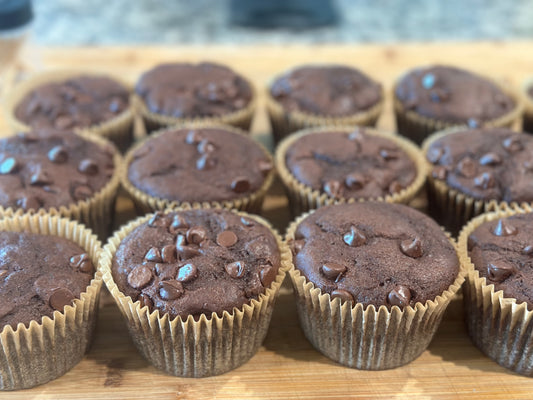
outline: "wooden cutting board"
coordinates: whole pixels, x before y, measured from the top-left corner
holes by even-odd
[[[361,371],[340,366],[315,351],[305,338],[299,326],[290,286],[286,284],[282,289],[267,338],[259,352],[245,365],[222,376],[200,379],[187,379],[168,376],[149,365],[135,350],[119,311],[106,291],[103,295],[96,336],[93,346],[81,363],[64,376],[54,381],[30,390],[0,393],[1,399],[297,399],[533,399],[533,380],[509,372],[486,357],[470,343],[464,325],[461,298],[453,300],[431,345],[417,360],[403,367],[386,371]],[[369,46],[277,46],[78,48],[49,48],[39,50],[43,66],[47,68],[93,69],[106,71],[134,82],[139,73],[159,62],[211,60],[230,65],[250,78],[262,89],[273,75],[291,66],[310,62],[351,64],[359,67],[383,83],[389,92],[396,77],[410,67],[438,62],[463,66],[516,86],[533,73],[533,42],[514,43],[488,43]],[[281,187],[277,182],[267,199],[264,213],[282,232],[290,219]],[[254,137],[270,144],[268,121],[262,108],[257,114],[253,127]],[[394,128],[391,103],[388,95],[385,112],[379,122],[379,127],[390,130]],[[121,222],[132,216],[130,202],[122,198],[117,205]],[[0,122],[0,134],[8,134],[7,128]]]

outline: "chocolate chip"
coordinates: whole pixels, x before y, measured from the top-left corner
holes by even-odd
[[[189,245],[181,244],[185,242],[185,240],[183,235],[178,235],[178,238],[176,244],[176,249],[177,253],[179,256],[180,260],[184,260],[192,258],[197,256],[200,255],[200,251],[196,245]]]
[[[54,122],[54,127],[58,129],[66,129],[71,128],[74,124],[74,120],[69,116],[62,115],[57,117]]]
[[[174,234],[175,234],[179,231],[184,229],[188,229],[189,226],[185,220],[181,215],[177,214],[174,214],[172,222],[169,227],[169,233]]]
[[[236,279],[241,278],[244,276],[245,268],[245,263],[242,261],[236,261],[225,265],[225,270],[228,275],[232,278]]]
[[[343,302],[354,302],[354,299],[351,293],[346,290],[340,289],[336,289],[332,291],[330,295],[331,299],[340,298],[342,303]]]
[[[167,225],[168,221],[165,215],[162,211],[158,211],[154,213],[154,215],[149,219],[148,224],[148,226],[153,227],[157,227],[161,226],[162,227]]]
[[[8,270],[3,269],[1,270],[0,271],[0,279],[5,279],[5,276],[6,278],[9,272]]]
[[[210,142],[209,143],[208,139],[204,139],[200,141],[197,146],[197,151],[201,154],[205,154],[213,152],[215,150],[215,146]]]
[[[523,250],[523,254],[530,256],[533,256],[533,245],[526,245]]]
[[[326,194],[332,197],[337,197],[337,198],[342,196],[343,192],[342,184],[339,181],[335,180],[330,180],[326,182],[325,182],[323,186],[323,189]]]
[[[84,200],[92,196],[93,192],[92,188],[87,185],[76,185],[72,193],[72,196],[74,200]]]
[[[201,171],[206,170],[212,169],[216,166],[217,160],[209,154],[203,154],[196,162],[196,168]]]
[[[264,288],[261,282],[259,275],[259,273],[255,272],[257,273],[252,274],[250,280],[244,290],[245,295],[247,298],[251,298],[256,297],[264,291]]]
[[[202,138],[199,132],[194,130],[190,130],[187,134],[186,139],[187,140],[185,140],[187,144],[196,144],[200,142],[201,142]]]
[[[119,112],[121,109],[121,100],[118,98],[112,98],[110,103],[108,109],[110,112],[115,114]]]
[[[346,271],[347,270],[346,266],[336,263],[331,262],[327,263],[324,263],[320,268],[320,270],[327,279],[334,280],[336,283]]]
[[[485,165],[493,166],[501,164],[502,160],[501,156],[499,154],[492,152],[490,152],[485,154],[480,158],[479,163],[482,165],[487,166]]]
[[[183,287],[181,283],[175,280],[166,280],[160,282],[159,287],[159,294],[162,299],[167,300],[173,300],[179,298],[183,293]]]
[[[249,180],[245,177],[236,177],[231,183],[231,188],[234,192],[239,193],[243,193],[249,190],[250,188],[250,184]]]
[[[263,286],[266,287],[270,286],[271,283],[275,280],[277,273],[276,269],[271,265],[262,265],[261,268],[262,268],[260,272],[260,280]]]
[[[18,139],[19,138],[23,141],[28,143],[37,141],[39,139],[35,133],[31,132],[21,132],[17,133],[17,135]]]
[[[365,132],[364,128],[360,127],[357,127],[359,128],[355,128],[350,134],[349,132],[348,138],[350,141],[354,141],[358,142],[364,139],[364,134]]]
[[[230,247],[237,243],[238,239],[237,235],[233,232],[228,230],[221,232],[217,235],[216,240],[217,244],[223,247]]]
[[[53,183],[53,181],[46,171],[45,171],[40,167],[38,167],[36,171],[31,175],[30,180],[30,184],[35,186],[39,186],[48,185],[52,183]]]
[[[175,246],[170,244],[171,245],[167,245],[162,248],[161,253],[162,261],[165,263],[173,263],[177,261],[177,257],[176,250]]]
[[[294,240],[290,245],[293,255],[296,255],[301,251],[305,244],[305,240],[301,239],[297,240]]]
[[[434,164],[438,163],[443,155],[444,154],[444,150],[442,148],[438,147],[431,147],[427,152],[426,157],[428,161]]]
[[[153,302],[151,298],[146,294],[141,292],[137,298],[137,299],[140,303],[140,307],[148,307],[151,312],[153,306]]]
[[[515,235],[518,233],[518,229],[512,225],[504,219],[499,219],[496,226],[492,232],[494,235],[503,237],[508,236]]]
[[[442,88],[436,88],[433,90],[431,90],[430,95],[430,100],[433,102],[437,103],[446,101],[451,97],[451,93],[447,90]]]
[[[80,162],[78,166],[78,171],[84,174],[91,175],[95,175],[98,171],[98,166],[93,160],[89,159],[85,159],[81,161]]]
[[[400,248],[403,254],[412,258],[420,258],[423,254],[422,244],[420,238],[416,237],[413,239],[407,239],[400,242]]]
[[[196,266],[192,263],[188,263],[182,266],[181,266],[178,272],[176,279],[179,282],[184,282],[182,283],[189,282],[197,277],[197,275],[198,271]]]
[[[48,155],[48,159],[53,162],[58,164],[67,162],[68,157],[68,153],[65,147],[60,145],[58,145],[49,150]]]
[[[42,203],[39,198],[32,196],[28,196],[19,199],[18,198],[16,202],[17,206],[25,210],[26,211],[31,210],[29,209],[38,210],[42,205]]]
[[[510,136],[502,141],[502,145],[508,152],[512,153],[517,152],[523,150],[523,145],[520,139],[516,136]]]
[[[16,159],[12,157],[7,157],[9,158],[4,159],[0,165],[0,174],[9,174],[15,172],[17,168],[17,163]]]
[[[485,172],[480,175],[474,178],[474,185],[485,190],[492,188],[494,188],[496,184],[496,181],[492,173],[487,172]]]
[[[63,312],[64,306],[71,305],[75,297],[73,293],[69,289],[65,288],[59,288],[54,290],[51,294],[48,302],[50,306],[55,310]]]
[[[395,179],[389,186],[388,190],[390,194],[396,194],[402,191],[403,189],[402,185],[397,181]]]
[[[207,235],[207,232],[203,227],[199,226],[195,226],[197,227],[192,227],[186,231],[186,240],[188,243],[199,244],[206,239]]]
[[[477,172],[476,163],[471,157],[467,156],[458,162],[457,167],[457,171],[463,176],[467,178],[471,178],[475,176],[476,172]]]
[[[273,163],[269,160],[259,160],[257,163],[258,168],[262,175],[265,176],[266,176],[272,171],[273,167]]]
[[[421,81],[424,88],[429,90],[429,89],[433,88],[436,82],[436,78],[434,74],[430,73],[425,73],[427,74],[424,74]]]
[[[352,247],[356,247],[361,246],[365,244],[367,239],[363,232],[354,226],[350,226],[350,232],[345,233],[343,237],[343,241],[348,245]]]
[[[403,285],[398,285],[391,291],[388,293],[387,300],[390,305],[393,306],[405,307],[409,305],[411,298],[411,292],[409,288]]]
[[[151,247],[147,253],[146,252],[145,259],[146,261],[155,262],[163,262],[160,250],[156,247]]]
[[[448,171],[446,167],[442,166],[436,166],[432,171],[432,177],[436,179],[443,180],[445,180],[447,176]]]
[[[395,150],[387,149],[381,149],[379,152],[379,154],[383,159],[387,161],[397,159],[398,157],[397,153]]]
[[[241,217],[241,223],[247,227],[249,227],[254,226],[254,225],[253,221],[245,217]]]
[[[359,173],[355,172],[346,176],[345,181],[345,185],[350,189],[354,190],[358,190],[362,188],[365,184],[366,181],[365,176]]]
[[[150,268],[144,265],[140,265],[131,270],[127,277],[127,281],[129,285],[135,289],[141,289],[148,285],[152,279],[152,272]]]
[[[470,128],[477,128],[481,126],[481,122],[477,119],[473,118],[469,118],[467,121],[467,126]]]
[[[176,238],[176,247],[180,247],[188,245],[187,244],[187,243],[185,235],[179,234]]]
[[[69,261],[72,268],[75,268],[81,272],[90,274],[94,273],[94,267],[92,262],[88,254],[87,253],[83,253],[83,254],[76,255],[71,257]]]
[[[487,269],[488,279],[494,282],[502,282],[510,276],[515,273],[515,268],[511,265],[500,262],[495,261],[488,264]]]

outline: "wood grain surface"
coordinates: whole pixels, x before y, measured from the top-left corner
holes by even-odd
[[[52,382],[29,390],[0,393],[1,399],[286,399],[533,399],[533,379],[522,377],[507,371],[486,357],[472,345],[465,331],[461,298],[453,300],[430,347],[416,361],[400,368],[384,371],[361,371],[340,366],[315,351],[303,335],[299,326],[290,286],[283,285],[268,335],[258,354],[242,367],[221,376],[201,379],[187,379],[168,376],[149,365],[135,349],[119,312],[107,292],[103,294],[94,344],[82,362],[64,376]],[[333,46],[167,47],[96,48],[51,48],[39,50],[43,66],[47,68],[81,68],[107,71],[134,82],[141,71],[163,61],[210,60],[228,64],[252,79],[262,90],[273,75],[297,64],[312,62],[350,64],[361,68],[383,83],[389,92],[396,77],[410,67],[436,62],[460,65],[491,76],[517,87],[526,76],[533,75],[533,42],[513,43],[422,44],[378,46]],[[282,232],[290,219],[281,187],[277,182],[267,199],[264,213]],[[266,114],[260,109],[252,126],[254,136],[267,144],[271,144]],[[123,198],[117,203],[118,225],[133,216],[130,202]],[[385,111],[377,126],[390,130],[395,129],[389,95]],[[10,133],[0,120],[0,134]]]

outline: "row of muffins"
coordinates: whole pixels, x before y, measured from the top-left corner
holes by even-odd
[[[225,66],[209,63],[191,64],[177,63],[159,65],[144,73],[137,82],[133,95],[128,85],[103,75],[74,72],[53,72],[41,74],[19,85],[9,97],[7,103],[7,117],[15,131],[26,130],[30,126],[88,130],[111,139],[123,151],[132,143],[131,127],[133,115],[141,114],[150,131],[166,126],[197,122],[220,123],[248,129],[256,107],[257,95],[253,85],[245,78]],[[533,122],[533,86],[530,81],[525,84],[522,95],[518,95],[511,89],[492,80],[459,68],[436,65],[411,70],[397,80],[394,90],[394,103],[398,132],[419,144],[431,133],[454,125],[467,125],[471,127],[510,127],[520,119],[525,104],[524,125],[527,131]],[[276,141],[300,129],[318,126],[373,126],[379,117],[384,104],[384,91],[380,84],[357,69],[339,65],[310,65],[293,69],[275,78],[267,92],[267,106]]]

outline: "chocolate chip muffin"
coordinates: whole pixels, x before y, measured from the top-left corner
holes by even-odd
[[[423,185],[425,178],[425,162],[416,146],[404,139],[394,135],[382,133],[368,128],[324,127],[304,130],[288,137],[276,149],[276,166],[291,199],[291,206],[295,215],[335,200],[366,200],[377,199],[395,202],[407,202],[413,198]]]
[[[317,349],[334,360],[347,366],[365,369],[384,369],[396,367],[411,361],[427,348],[451,297],[458,291],[464,278],[453,243],[433,220],[418,211],[403,205],[378,202],[359,202],[357,203],[328,205],[299,218],[289,226],[286,239],[293,251],[294,270],[289,271],[296,294],[299,315],[305,335]]]
[[[208,121],[224,123],[241,127],[247,129],[251,120],[251,115],[254,100],[254,90],[251,83],[228,67],[213,63],[203,62],[198,64],[182,63],[171,63],[159,65],[144,73],[139,79],[134,89],[141,100],[144,115],[151,127],[155,128],[188,121]]]
[[[395,87],[394,92],[395,109],[399,133],[412,139],[419,144],[431,133],[455,125],[467,125],[472,128],[483,126],[495,126],[510,127],[517,119],[521,112],[520,103],[509,93],[493,81],[468,71],[450,66],[435,65],[413,69],[400,78]]]
[[[276,78],[269,88],[269,111],[276,141],[290,133],[305,127],[327,125],[374,125],[381,111],[383,99],[383,90],[381,85],[359,70],[355,68],[339,65],[305,65],[291,70]]]
[[[273,178],[273,165],[271,156],[261,145],[239,131],[229,127],[219,126],[197,127],[170,129],[148,139],[126,155],[127,175],[123,177],[124,187],[140,205],[149,210],[162,209],[172,203],[220,203],[231,204],[233,208],[259,210],[266,191]]]
[[[507,203],[533,203],[533,138],[504,128],[483,128],[473,130],[457,129],[432,136],[424,145],[425,155],[432,168],[429,184],[430,192],[430,212],[453,230],[459,229],[461,224],[477,214],[470,209],[469,214],[457,215],[456,208],[466,212],[467,208],[461,205],[467,199],[479,203],[477,215],[492,202],[492,204]],[[451,207],[449,199],[460,196],[459,203]]]

